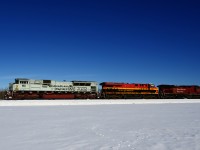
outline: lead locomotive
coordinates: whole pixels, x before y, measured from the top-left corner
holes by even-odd
[[[34,80],[22,78],[17,78],[14,83],[10,83],[9,88],[9,90],[5,96],[5,99],[88,99],[86,98],[91,99],[97,98],[98,88],[98,84],[97,82],[89,81],[73,81],[69,82],[63,81],[61,82],[53,80]]]

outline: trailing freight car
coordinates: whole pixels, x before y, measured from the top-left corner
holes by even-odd
[[[159,92],[160,98],[168,99],[172,98],[170,99],[180,99],[185,98],[192,99],[196,99],[200,98],[200,86],[193,85],[189,86],[185,86],[169,85],[160,85],[158,86],[159,88]]]
[[[9,92],[8,90],[5,96],[5,99],[86,99],[88,98],[93,99],[97,98],[98,92],[98,84],[97,82],[89,81],[73,81],[69,82],[63,81],[63,82],[51,80],[34,80],[21,78],[17,78],[14,83],[10,83],[9,88]]]
[[[126,99],[141,98],[150,99],[154,99],[158,98],[158,88],[154,86],[156,85],[151,84],[147,84],[133,83],[126,83],[108,82],[104,82],[100,84],[102,86],[101,97],[101,98],[112,99]]]

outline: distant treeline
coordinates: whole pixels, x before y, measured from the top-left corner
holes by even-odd
[[[4,99],[4,97],[6,90],[4,89],[0,89],[0,100],[3,99]]]

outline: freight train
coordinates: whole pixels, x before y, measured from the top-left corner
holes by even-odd
[[[69,81],[71,82],[61,81],[63,82],[52,80],[37,80],[22,78],[17,78],[14,83],[9,83],[9,89],[5,95],[5,99],[46,99],[166,99],[171,98],[169,99],[181,98],[196,99],[200,98],[200,86],[193,85],[189,86],[164,85],[158,85],[157,87],[153,84],[131,83],[108,82],[104,82],[100,83],[93,81]],[[101,86],[101,90],[99,90],[99,86]]]

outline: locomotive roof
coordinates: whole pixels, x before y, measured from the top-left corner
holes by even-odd
[[[25,78],[15,78],[15,80],[29,80],[31,79]]]
[[[97,82],[95,81],[83,81],[75,80],[70,81],[73,82],[83,83],[88,82],[86,83],[91,82]]]
[[[15,78],[15,80],[40,80],[51,81],[55,81],[57,80],[53,80],[41,79],[35,79],[21,78]],[[88,82],[86,83],[91,82],[97,82],[95,81],[85,81],[75,80],[70,81],[73,82],[85,83]],[[58,81],[61,82],[68,82],[65,80],[63,81]]]
[[[110,85],[118,85],[127,84],[131,84],[144,85],[150,85],[148,84],[152,85],[152,83],[132,83],[118,82],[103,82],[99,84],[101,85],[105,85],[103,84]]]
[[[165,87],[169,88],[176,87],[200,87],[197,85],[171,85],[163,84],[161,85],[156,86],[159,87]]]

